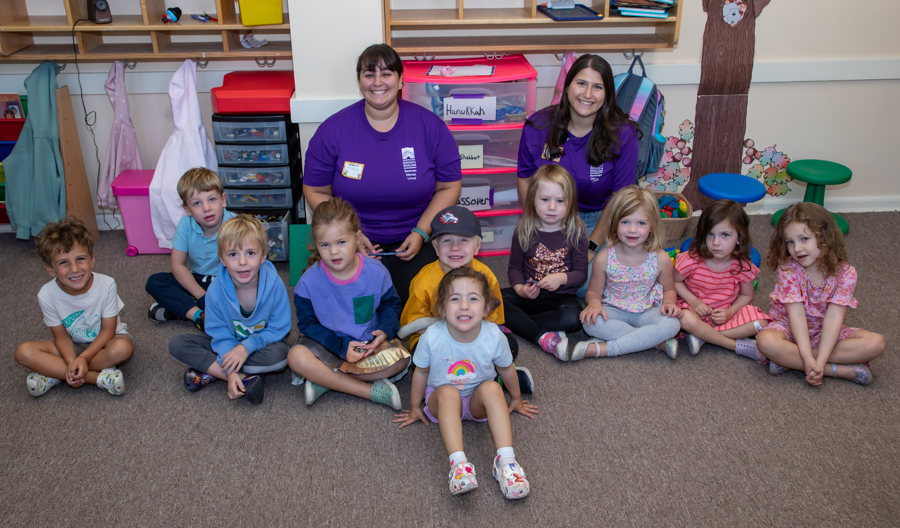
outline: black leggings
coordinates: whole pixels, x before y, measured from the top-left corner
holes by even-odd
[[[403,308],[408,301],[411,281],[426,265],[438,260],[433,244],[429,242],[425,242],[420,250],[412,260],[404,261],[396,256],[386,256],[381,258],[381,263],[386,267],[390,274],[392,282],[401,300]],[[402,245],[404,241],[388,244],[372,240],[372,244],[379,244],[381,249],[385,252],[393,252]]]
[[[536,299],[530,299],[519,296],[512,287],[502,289],[505,317],[505,325],[516,334],[540,346],[540,336],[549,331],[577,332],[582,329],[580,314],[584,310],[574,294],[559,294],[542,290]]]

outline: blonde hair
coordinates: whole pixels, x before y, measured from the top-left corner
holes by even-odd
[[[70,216],[60,221],[48,223],[38,235],[36,239],[38,254],[46,265],[52,266],[52,260],[56,252],[67,253],[77,244],[87,249],[89,255],[93,257],[93,246],[94,240],[93,236],[83,223],[75,217]]]
[[[224,253],[232,249],[243,249],[248,237],[250,243],[257,243],[261,252],[267,255],[268,251],[268,239],[266,230],[261,221],[247,214],[238,214],[238,215],[224,222],[219,230],[217,237],[217,252],[220,258],[223,258]]]
[[[847,261],[847,254],[842,233],[835,222],[833,216],[823,207],[817,204],[806,202],[800,202],[789,206],[780,217],[775,229],[767,258],[767,264],[773,271],[791,259],[785,239],[785,230],[792,223],[806,224],[816,237],[817,247],[822,251],[817,264],[826,275],[836,275]]]
[[[317,246],[317,235],[322,228],[336,224],[341,224],[355,237],[360,230],[360,222],[357,213],[351,204],[339,197],[335,197],[319,204],[314,211],[310,225],[311,241],[308,247],[310,254],[307,263],[307,268],[321,260]]]
[[[537,216],[534,204],[539,184],[545,182],[559,185],[562,190],[567,209],[562,220],[561,230],[566,236],[566,244],[576,247],[582,235],[587,236],[585,224],[579,217],[576,185],[570,173],[562,166],[555,164],[549,164],[541,167],[529,178],[529,185],[523,206],[524,210],[522,217],[518,225],[518,241],[523,251],[527,251],[530,246],[537,241],[537,224],[541,221]]]
[[[607,234],[607,245],[613,245],[620,242],[617,232],[619,222],[624,218],[638,211],[642,211],[647,215],[650,226],[650,232],[642,248],[650,253],[661,249],[664,241],[660,234],[660,216],[658,203],[653,193],[636,185],[631,185],[622,189],[614,195],[608,204],[610,222]]]
[[[179,180],[176,188],[184,206],[188,206],[190,200],[193,194],[203,192],[214,191],[221,196],[224,192],[223,182],[217,173],[204,167],[195,167],[185,172]]]

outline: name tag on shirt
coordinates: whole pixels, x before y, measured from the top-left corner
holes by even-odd
[[[344,163],[342,174],[345,177],[353,179],[360,180],[364,168],[364,164],[360,163],[356,163],[348,161]]]

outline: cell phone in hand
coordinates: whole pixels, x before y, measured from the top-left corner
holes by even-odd
[[[533,278],[532,279],[528,279],[526,282],[526,284],[537,284],[539,281]]]
[[[400,254],[403,254],[405,252],[382,252],[378,253],[371,253],[367,255],[371,257],[392,256],[396,256]]]

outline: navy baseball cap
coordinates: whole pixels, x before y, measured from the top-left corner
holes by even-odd
[[[475,236],[482,237],[480,222],[473,212],[466,208],[461,206],[451,206],[440,211],[433,219],[431,223],[432,234],[427,241],[431,241],[443,234],[452,234],[460,236],[472,237]]]

